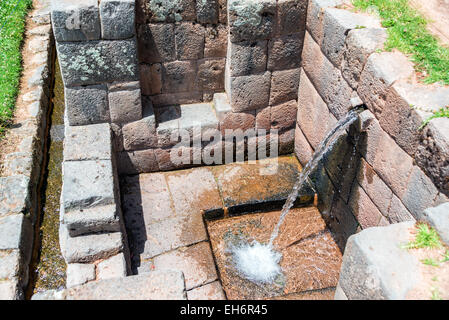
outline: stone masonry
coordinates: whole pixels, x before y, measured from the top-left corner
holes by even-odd
[[[361,134],[357,144],[357,151],[353,156],[359,159],[352,180],[343,184],[351,190],[340,189],[337,176],[327,166],[324,171],[322,184],[326,190],[321,197],[320,210],[342,234],[346,234],[345,238],[362,229],[418,219],[424,209],[446,202],[449,191],[445,172],[449,155],[447,130],[449,123],[445,118],[432,120],[424,130],[418,130],[423,120],[427,118],[432,110],[436,110],[449,104],[449,87],[440,85],[422,85],[417,82],[412,64],[403,54],[396,52],[382,52],[383,44],[386,39],[386,32],[375,18],[363,13],[355,13],[342,8],[351,4],[347,1],[309,0],[300,78],[295,146],[295,152],[303,165],[308,162],[312,154],[328,131],[355,105],[364,104],[368,109],[360,115],[358,130]]]

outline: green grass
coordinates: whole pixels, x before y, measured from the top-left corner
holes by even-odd
[[[22,69],[21,62],[21,45],[23,37],[24,27],[24,18],[28,10],[31,6],[33,0],[0,0],[0,135],[4,133],[5,128],[10,124],[13,115],[16,98],[18,93],[20,77]]]
[[[422,223],[417,225],[417,233],[414,241],[410,242],[404,246],[407,249],[432,248],[441,248],[442,244],[439,236],[435,229],[431,228],[426,223]]]
[[[388,37],[384,47],[388,51],[395,48],[408,55],[410,55],[415,65],[416,70],[420,72],[426,72],[425,83],[431,83],[440,82],[449,85],[449,48],[444,47],[439,44],[437,39],[426,29],[427,23],[426,19],[415,10],[408,5],[408,0],[353,0],[353,3],[356,8],[362,10],[373,10],[377,11],[382,21],[382,25],[387,29]]]

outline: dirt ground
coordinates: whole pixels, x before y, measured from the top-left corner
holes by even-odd
[[[433,34],[439,38],[444,45],[449,46],[449,0],[410,0],[409,2],[411,6],[419,10],[429,21],[428,30]]]

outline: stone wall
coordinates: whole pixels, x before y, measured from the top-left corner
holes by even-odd
[[[85,0],[79,1],[57,0],[52,2],[52,23],[65,91],[65,127],[63,177],[63,183],[61,195],[60,226],[59,232],[61,251],[67,265],[67,288],[91,281],[127,276],[130,267],[126,235],[121,210],[119,185],[116,161],[116,139],[120,137],[121,126],[125,123],[142,120],[144,114],[141,98],[137,56],[137,46],[135,30],[135,0]]]
[[[348,174],[353,180],[340,184],[337,176],[327,167],[322,173],[326,188],[320,203],[323,215],[327,216],[329,225],[342,237],[340,244],[343,248],[347,237],[362,229],[410,220],[419,219],[424,209],[448,201],[447,173],[449,154],[449,136],[447,131],[449,119],[443,118],[432,120],[423,131],[418,129],[424,119],[431,115],[430,111],[449,105],[449,87],[437,84],[424,85],[417,81],[412,63],[402,53],[382,51],[387,32],[374,17],[348,10],[348,2],[329,0],[309,0],[306,31],[302,56],[302,65],[299,88],[297,123],[295,135],[295,151],[302,164],[308,162],[319,143],[337,120],[342,118],[353,105],[364,104],[368,109],[360,115],[358,140],[352,142],[356,147],[355,158],[359,159],[353,167],[355,174]]]
[[[227,39],[227,27],[226,0],[137,0],[137,26],[138,48],[142,89],[142,95],[149,96],[155,107],[212,101],[214,92],[222,92],[224,88],[224,75]]]

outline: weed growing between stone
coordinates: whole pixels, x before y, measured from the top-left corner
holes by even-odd
[[[24,25],[25,27],[24,19],[28,10],[31,6],[33,0],[1,0],[0,3],[0,91],[0,136],[4,133],[5,128],[10,122],[13,114],[16,98],[18,93],[21,73],[22,69],[21,60],[21,44],[23,39]]]
[[[440,81],[445,84],[449,84],[449,48],[440,45],[435,37],[426,29],[427,23],[426,19],[414,9],[408,5],[408,0],[353,0],[354,6],[358,9],[377,12],[381,18],[383,27],[387,28],[388,38],[385,45],[385,49],[388,50],[395,48],[406,54],[410,55],[415,64],[416,70],[425,74],[425,83],[434,83]]]
[[[449,118],[449,105],[438,110],[433,112],[433,115],[432,115],[423,121],[423,122],[419,128],[419,130],[423,129],[432,119],[441,118]]]
[[[404,248],[408,249],[431,248],[429,249],[437,248],[441,248],[442,244],[439,236],[435,229],[430,227],[426,223],[421,223],[416,226],[417,229],[417,233],[414,241],[412,241],[405,245]]]

